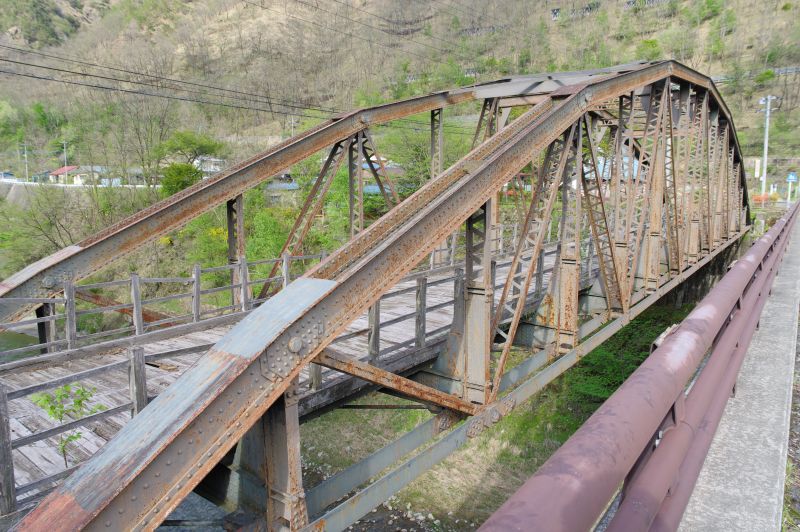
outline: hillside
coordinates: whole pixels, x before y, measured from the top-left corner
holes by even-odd
[[[780,75],[780,68],[800,65],[800,1],[753,2],[745,0],[625,0],[522,2],[511,0],[412,0],[401,2],[386,0],[40,0],[0,0],[0,171],[34,175],[66,164],[97,165],[133,183],[157,184],[170,164],[187,160],[170,146],[192,135],[230,163],[253,155],[282,138],[343,110],[520,73],[596,68],[641,59],[674,58],[711,76],[725,76],[720,87],[734,115],[745,155],[760,156],[764,120],[757,100],[768,93],[783,97],[772,119],[770,154],[783,159],[770,165],[774,176],[797,165],[800,74]],[[0,278],[46,254],[89,235],[159,197],[154,190],[125,201],[99,192],[91,196],[81,215],[59,216],[60,199],[43,195],[36,198],[38,213],[49,213],[43,223],[35,211],[1,203]],[[157,252],[142,257],[158,271],[175,269],[159,252],[214,265],[224,257],[224,228],[219,215],[202,217]],[[379,143],[404,169],[411,186],[427,178],[425,126],[378,128]],[[476,104],[448,114],[444,158],[451,163],[465,152],[478,110]],[[276,251],[293,213],[265,209],[250,222],[266,240],[252,245],[262,258]],[[333,206],[315,245],[331,248],[345,237],[343,217]],[[307,183],[315,169],[308,165],[292,169],[301,182]],[[192,181],[178,177],[177,189]],[[253,198],[255,208],[263,208],[263,199]]]
[[[158,114],[174,114],[167,126],[203,130],[231,143],[235,155],[243,156],[257,150],[265,136],[289,132],[291,122],[339,109],[517,73],[594,68],[641,59],[674,58],[708,74],[733,78],[722,87],[736,115],[747,151],[758,153],[757,96],[767,89],[787,95],[786,111],[797,106],[797,77],[770,77],[770,68],[800,65],[800,27],[795,23],[800,13],[798,2],[750,2],[746,0],[545,2],[450,0],[395,2],[387,0],[285,0],[210,0],[190,2],[177,0],[62,1],[0,0],[1,44],[24,48],[32,47],[62,57],[221,87],[232,87],[250,96],[228,94],[222,101],[262,110],[253,111],[198,104],[156,104]],[[14,150],[22,135],[41,147],[54,136],[28,123],[20,134],[18,120],[33,102],[42,102],[65,122],[108,121],[102,115],[109,105],[123,107],[122,112],[137,116],[141,113],[133,98],[6,75],[0,76],[0,110],[9,105],[16,111],[0,133],[0,150]],[[85,72],[109,74],[85,65],[2,50],[2,57]],[[797,151],[797,138],[782,138],[780,132],[773,145],[776,154],[790,155]],[[797,123],[792,112],[776,116],[776,126],[783,131]],[[95,142],[74,132],[77,152],[89,150],[83,143]],[[189,97],[209,100],[215,92],[201,88]],[[15,64],[14,70],[46,75],[47,71]],[[326,109],[321,113],[285,106],[281,102]],[[131,80],[143,78],[119,72],[114,77]],[[158,90],[174,90],[174,84],[163,83]],[[90,103],[99,97],[104,105],[99,109]]]

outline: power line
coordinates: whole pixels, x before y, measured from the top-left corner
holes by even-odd
[[[26,66],[55,71],[57,72],[101,79],[108,81],[113,81],[146,86],[156,88],[166,88],[158,84],[139,81],[83,72],[79,72],[72,70],[55,67],[24,62],[0,57],[0,61]],[[238,101],[265,103],[269,105],[276,104],[276,102],[269,100],[244,99],[239,97],[213,94],[215,97],[231,99]],[[324,112],[330,112],[325,109],[286,103],[280,103],[281,106],[305,110],[318,110]],[[195,94],[206,95],[207,93],[190,89],[172,87],[172,89]]]
[[[98,68],[140,76],[148,78],[193,86],[237,94],[257,98],[287,106],[295,104],[296,102],[268,97],[258,94],[252,93],[221,87],[193,82],[126,69],[118,67],[89,62],[73,58],[40,52],[32,50],[14,47],[0,44],[0,48],[7,49],[26,54],[34,55],[62,61],[67,61],[93,68]],[[335,109],[308,105],[305,109],[312,109],[334,113],[339,112]],[[124,80],[133,83],[137,83],[131,80]],[[176,89],[186,91],[188,89]]]
[[[400,38],[400,37],[383,28],[371,25],[358,20],[341,15],[332,11],[326,10],[316,5],[308,3],[303,0],[295,0],[296,2],[326,13],[330,14],[371,29],[379,31],[396,38]],[[446,54],[451,52],[450,51],[424,43],[419,42],[409,38],[408,41],[417,44],[421,45]],[[342,2],[338,2],[349,7],[349,5]]]
[[[396,21],[390,19],[383,16],[340,0],[330,0],[332,1],[364,13],[392,25],[396,24]],[[431,34],[432,35],[425,35],[430,38],[458,48],[463,48],[463,45],[454,42]]]
[[[295,116],[316,119],[325,119],[326,117],[310,115],[299,113],[292,113],[256,107],[245,106],[222,102],[217,102],[185,97],[177,95],[170,95],[109,86],[55,78],[20,72],[16,72],[0,69],[0,74],[4,74],[25,77],[39,80],[86,87],[100,90],[113,91],[142,96],[156,97],[166,99],[220,106],[224,107],[255,111],[279,114],[286,116]],[[397,124],[392,125],[388,124],[378,124],[382,127],[394,127],[422,132],[426,131],[425,129],[401,126]],[[407,119],[397,119],[400,120],[423,124],[423,123]],[[468,133],[454,132],[454,134],[468,136]],[[76,72],[77,76],[84,74]]]
[[[43,65],[12,60],[0,57],[0,61],[64,73],[76,75],[126,83],[139,84],[156,88],[162,88],[157,85],[141,82],[107,76],[103,76]],[[273,108],[265,109],[249,107],[244,107],[248,109],[279,114],[290,116],[302,116],[310,118],[320,118],[316,116],[303,115],[302,113],[288,113],[275,111]],[[427,123],[418,121],[408,118],[400,118],[396,120],[423,125],[427,125]],[[291,105],[291,107],[309,111],[323,110],[313,107],[305,107],[297,105]],[[224,97],[252,104],[252,100],[241,99],[229,96],[213,95],[219,97]],[[472,131],[470,129],[455,125],[445,126],[445,127],[459,130]],[[192,91],[188,89],[179,88],[178,90],[200,94],[205,94],[198,91]],[[215,105],[222,105],[216,102],[203,101],[203,103],[207,103]],[[61,81],[54,78],[53,81]],[[333,110],[338,113],[342,111]]]
[[[273,113],[289,116],[300,116],[308,118],[320,119],[324,117],[277,111],[273,111],[269,109],[243,106],[229,103],[195,99],[176,95],[170,95],[140,91],[118,87],[113,87],[82,82],[48,77],[27,73],[9,71],[0,69],[0,74],[5,74],[30,78],[40,80],[87,87],[96,89],[121,92],[136,95],[155,97],[167,99],[206,104],[239,109]]]
[[[149,78],[234,93],[253,96],[257,103],[265,103],[269,105],[279,105],[304,110],[338,114],[345,111],[334,108],[301,104],[286,100],[269,98],[259,95],[216,86],[184,81],[174,78],[154,75],[117,67],[88,62],[73,58],[53,55],[26,49],[12,47],[0,44],[0,48],[4,48],[28,54],[72,62],[93,68],[106,69]],[[165,88],[158,85],[141,81],[106,76],[30,63],[0,58],[3,61],[40,68],[44,68],[69,74],[92,77],[100,79],[148,86],[156,88]],[[210,96],[220,97],[242,102],[252,103],[254,99],[212,94]],[[173,90],[203,95],[207,93],[179,87],[172,87]],[[471,128],[444,124],[445,129],[471,131]],[[424,125],[428,124],[408,118],[402,118],[397,120]],[[270,108],[269,112],[290,116],[286,113],[277,112]],[[296,116],[305,116],[300,113]]]
[[[351,33],[337,30],[328,26],[293,15],[287,12],[283,12],[279,10],[253,2],[249,0],[241,0],[245,3],[265,10],[272,11],[291,18],[296,19],[320,28],[339,34],[345,35],[389,49],[395,50],[392,46]],[[419,54],[409,51],[405,52],[429,62],[438,62],[442,64],[447,64]]]

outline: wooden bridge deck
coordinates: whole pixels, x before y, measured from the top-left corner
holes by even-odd
[[[233,326],[226,325],[143,345],[145,356],[178,349],[207,346],[200,351],[146,362],[147,391],[150,397],[158,395],[204,354],[209,344],[213,344]],[[380,354],[377,364],[385,357],[398,357],[418,351],[414,343],[415,336],[416,280],[410,279],[397,284],[391,292],[406,290],[398,295],[385,297],[380,304]],[[128,361],[128,354],[123,348],[106,353],[70,361],[22,368],[3,374],[0,379],[9,392],[107,365]],[[57,449],[58,435],[15,448],[13,452],[16,486],[25,486],[50,476],[65,472],[64,460]],[[428,276],[426,311],[426,338],[430,344],[445,337],[453,319],[454,277],[451,271]],[[130,410],[122,408],[118,412],[89,423],[79,429],[83,437],[68,445],[68,460],[70,468],[86,460],[112,438],[131,417]],[[81,380],[81,384],[97,390],[92,401],[108,409],[123,407],[131,402],[127,364]],[[43,410],[34,404],[28,395],[8,401],[12,441],[41,432],[56,426]],[[333,402],[331,388],[353,378],[323,367],[321,384],[317,390],[310,390],[308,369],[303,370],[300,385],[308,402],[304,413]],[[345,333],[330,346],[338,352],[362,359],[368,358],[368,317],[366,313],[351,323]],[[51,481],[17,493],[20,500],[53,486]],[[507,261],[499,263],[496,272],[496,284],[501,288],[509,267]],[[552,251],[545,259],[543,288],[547,286],[554,259]],[[351,394],[355,386],[351,383],[343,388]],[[384,322],[406,316],[403,320],[390,324]],[[428,359],[436,355],[429,346]],[[419,363],[408,361],[406,369]],[[495,300],[500,296],[496,289]],[[532,282],[531,292],[536,291]],[[318,395],[327,396],[319,400]]]

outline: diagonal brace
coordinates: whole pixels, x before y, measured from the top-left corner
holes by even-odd
[[[460,398],[419,383],[377,367],[335,352],[327,348],[316,357],[315,362],[321,365],[397,391],[407,396],[474,416],[480,406],[468,402]]]

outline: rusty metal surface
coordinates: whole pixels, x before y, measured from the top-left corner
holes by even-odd
[[[0,321],[17,318],[27,309],[3,303],[1,297],[26,297],[47,296],[56,293],[65,281],[83,278],[158,236],[177,228],[206,211],[231,199],[289,166],[371,125],[484,97],[487,91],[502,97],[535,94],[543,79],[558,86],[573,84],[579,79],[586,84],[593,78],[627,77],[634,71],[650,68],[648,62],[592,71],[531,76],[501,80],[447,92],[443,92],[370,108],[338,116],[292,138],[218,175],[203,181],[151,206],[83,241],[42,259],[0,282]],[[674,62],[664,62],[654,65],[664,70],[679,69],[682,78],[712,90],[726,118],[730,116],[710,79]],[[740,165],[742,180],[744,176],[743,165]],[[737,161],[740,152],[737,141]],[[747,201],[746,189],[743,198]]]
[[[657,430],[699,365],[718,333],[725,325],[751,282],[763,272],[764,277],[785,246],[789,229],[799,208],[796,204],[788,217],[781,220],[744,255],[681,324],[595,413],[483,526],[481,530],[529,530],[532,523],[540,530],[557,531],[585,530],[592,527]],[[729,389],[714,381],[717,391],[727,395]],[[660,471],[671,479],[675,471]],[[627,520],[623,524],[632,525],[633,521]]]
[[[709,84],[709,80],[676,63],[662,62],[613,76],[606,75],[557,103],[548,98],[472,152],[467,157],[407,199],[310,272],[264,304],[236,326],[203,358],[122,430],[115,439],[84,465],[23,522],[23,526],[40,527],[57,516],[66,527],[98,529],[154,528],[287,389],[302,367],[311,362],[351,321],[363,313],[484,204],[496,196],[498,190],[585,113],[590,106],[668,77]],[[404,109],[417,111],[435,103],[441,107],[444,96],[405,103]],[[399,111],[384,106],[360,114],[367,118]],[[297,144],[289,144],[278,158],[300,153]],[[338,140],[325,138],[325,145]]]
[[[477,412],[477,406],[455,396],[440,391],[366,363],[340,355],[330,350],[325,350],[316,357],[315,362],[321,365],[346,373],[375,384],[392,389],[410,397],[427,403],[431,403],[467,414],[472,415]]]

